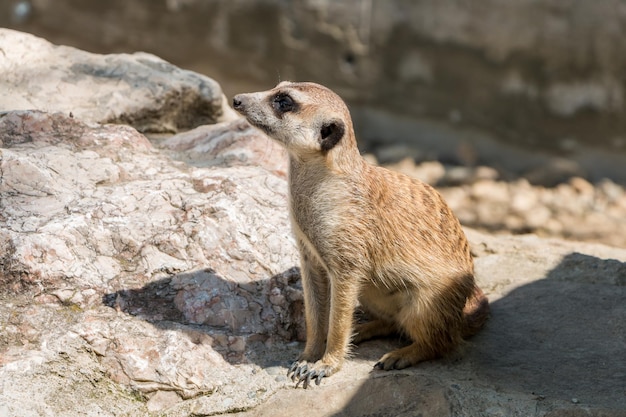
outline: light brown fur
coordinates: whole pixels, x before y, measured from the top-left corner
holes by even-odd
[[[332,91],[317,84],[284,82],[266,92],[237,95],[233,106],[253,124],[286,147],[290,158],[289,189],[292,225],[301,256],[301,268],[305,300],[307,338],[304,350],[290,371],[306,387],[313,378],[317,381],[340,370],[352,339],[355,343],[396,332],[402,333],[413,341],[409,346],[386,353],[375,366],[382,369],[400,369],[447,354],[456,348],[463,339],[479,330],[488,316],[488,300],[474,282],[473,263],[468,243],[458,221],[440,195],[431,186],[396,172],[367,164],[359,154],[349,112],[343,101]],[[358,304],[375,319],[370,322],[353,326],[353,314]]]

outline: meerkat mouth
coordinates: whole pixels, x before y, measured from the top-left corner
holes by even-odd
[[[253,126],[259,129],[265,133],[265,134],[270,135],[273,133],[273,129],[269,126],[265,124],[255,122],[254,120],[251,120],[247,115],[245,116],[248,122]]]

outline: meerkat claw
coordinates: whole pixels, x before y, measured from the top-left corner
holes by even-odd
[[[295,373],[299,365],[299,363],[298,361],[294,361],[291,365],[289,369],[288,370],[287,374],[288,378],[292,373]]]
[[[297,381],[295,380],[301,381],[303,377],[307,374],[309,368],[307,363],[301,364],[300,362],[296,361],[291,367],[288,372],[287,374],[288,378],[291,374],[291,377],[292,381]]]
[[[325,373],[324,371],[320,371],[316,377],[315,383],[319,386],[323,377],[325,377]]]
[[[303,388],[306,389],[307,389],[311,382],[311,378],[315,373],[314,371],[306,374],[306,376],[303,381]]]
[[[306,389],[310,386],[312,381],[315,381],[315,384],[319,386],[321,382],[322,378],[326,377],[326,373],[322,370],[318,371],[314,370],[309,370],[311,371],[305,372],[301,375],[296,383],[295,387],[297,388],[301,382],[304,389]]]

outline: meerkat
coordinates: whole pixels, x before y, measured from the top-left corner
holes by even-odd
[[[374,367],[382,370],[401,369],[451,353],[466,337],[477,332],[483,325],[489,314],[489,302],[474,280],[473,261],[467,239],[458,220],[436,190],[419,180],[367,163],[359,153],[349,110],[343,100],[328,88],[314,83],[282,82],[269,91],[236,95],[232,106],[251,123],[287,149],[289,157],[289,194],[291,223],[300,254],[305,309],[306,341],[304,350],[287,372],[298,386],[302,381],[304,388],[334,374],[341,368],[351,344],[399,332],[410,340],[411,344],[383,355]],[[355,325],[352,320],[357,306],[373,317],[372,321]]]

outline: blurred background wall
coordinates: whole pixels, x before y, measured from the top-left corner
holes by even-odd
[[[304,80],[320,82],[336,90],[350,105],[363,152],[374,152],[383,163],[409,156],[417,160],[437,159],[446,163],[470,166],[484,164],[497,168],[504,178],[524,175],[534,182],[549,185],[578,174],[596,182],[605,176],[626,184],[626,116],[624,91],[626,84],[626,1],[618,0],[341,0],[34,0],[28,1],[0,0],[0,26],[29,32],[52,41],[99,53],[148,51],[179,66],[207,74],[219,82],[229,97],[238,92],[268,89],[281,80]]]

